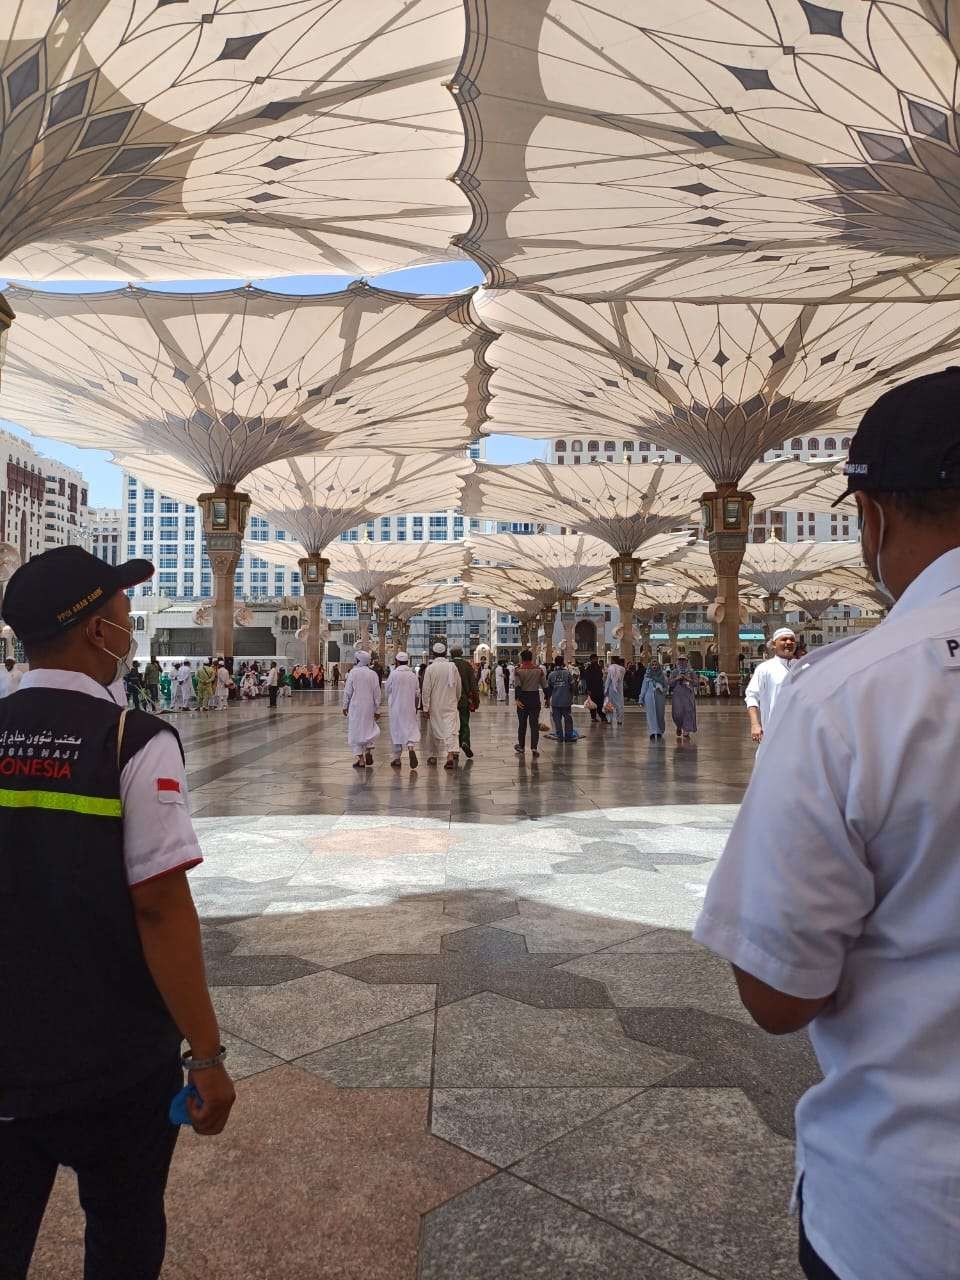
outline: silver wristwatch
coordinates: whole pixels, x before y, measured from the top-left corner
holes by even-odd
[[[221,1044],[217,1054],[211,1057],[200,1059],[192,1057],[188,1051],[181,1055],[181,1066],[188,1071],[193,1071],[211,1068],[221,1065],[224,1061],[228,1050]]]

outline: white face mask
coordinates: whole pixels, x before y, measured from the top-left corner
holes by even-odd
[[[105,646],[103,651],[115,659],[117,665],[112,680],[108,683],[113,683],[124,678],[131,671],[133,658],[136,651],[136,643],[134,633],[123,627],[101,616],[100,620],[108,625],[124,632],[128,637],[127,651],[122,655],[117,654]]]
[[[879,503],[875,503],[879,511],[880,519],[880,527],[875,554],[876,568],[875,572],[871,569],[864,556],[864,564],[874,581],[878,591],[888,598],[891,604],[895,602],[895,597],[886,584],[883,578],[881,562],[881,556],[885,533],[885,513],[883,508]]]

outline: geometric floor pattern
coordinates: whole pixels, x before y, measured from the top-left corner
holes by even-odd
[[[740,1006],[729,967],[692,942],[690,931],[753,763],[746,718],[738,706],[707,706],[695,742],[650,744],[641,712],[629,707],[623,729],[577,722],[584,736],[576,745],[543,741],[540,760],[513,758],[513,713],[487,705],[473,718],[475,761],[455,772],[390,770],[383,759],[359,777],[351,768],[338,709],[330,695],[302,695],[271,714],[259,703],[208,716],[181,715],[194,813],[206,860],[189,875],[202,922],[208,973],[239,1093],[229,1127],[217,1140],[183,1131],[169,1183],[167,1278],[220,1280],[628,1280],[777,1280],[798,1277],[794,1223],[786,1212],[792,1182],[794,1105],[819,1073],[805,1034],[773,1039],[757,1029]],[[62,1171],[38,1243],[30,1280],[59,1280],[81,1273],[82,1227],[72,1175]]]

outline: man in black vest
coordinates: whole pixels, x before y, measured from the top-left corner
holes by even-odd
[[[200,1134],[220,1133],[235,1098],[205,980],[198,921],[185,873],[202,859],[186,806],[186,781],[179,737],[163,719],[116,705],[107,688],[127,672],[134,645],[125,590],[153,575],[147,560],[111,566],[78,547],[61,547],[31,559],[11,576],[2,611],[26,649],[31,667],[18,690],[0,704],[0,1280],[24,1280],[58,1165],[74,1168],[87,1223],[85,1280],[157,1280],[165,1248],[164,1189],[178,1129],[168,1118],[169,1102],[183,1085],[183,1066],[201,1097],[188,1103],[192,1126]],[[190,1044],[181,1061],[181,1039]]]

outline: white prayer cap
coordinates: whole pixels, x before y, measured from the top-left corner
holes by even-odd
[[[796,635],[792,628],[788,627],[782,627],[775,631],[771,638],[771,643],[781,638],[788,637],[796,640]]]
[[[370,653],[363,651],[357,651],[354,656],[359,666],[368,666],[371,661],[371,657]]]
[[[446,645],[443,643],[438,641],[433,645],[432,650],[434,654],[439,655],[446,653]]]
[[[407,653],[402,651],[398,651],[395,656],[395,662],[401,664],[405,664],[409,662],[409,657]]]

